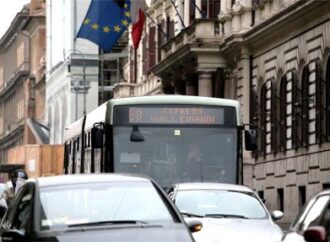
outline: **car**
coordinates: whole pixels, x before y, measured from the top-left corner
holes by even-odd
[[[123,241],[128,242],[132,241],[137,242],[194,242],[191,232],[201,229],[201,223],[197,221],[187,224],[167,195],[155,181],[147,177],[125,174],[78,174],[76,175],[63,175],[48,177],[30,178],[24,183],[12,204],[1,221],[0,236],[1,241],[13,241],[17,242],[24,241],[49,241],[66,242],[70,241],[89,242],[114,242]]]
[[[218,183],[203,183],[198,182],[194,183],[179,183],[174,185],[167,191],[170,197],[174,202],[187,222],[197,219],[203,224],[203,230],[192,234],[197,242],[226,242],[230,241],[259,242],[272,242],[281,241],[283,234],[283,230],[273,221],[281,218],[284,214],[280,211],[275,211],[270,215],[264,204],[254,191],[247,187],[242,185],[238,185]]]
[[[290,226],[289,230],[283,238],[283,242],[323,242],[330,241],[330,189],[327,189],[314,195],[302,209],[296,217],[293,222]]]

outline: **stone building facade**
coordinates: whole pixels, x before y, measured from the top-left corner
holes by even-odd
[[[45,65],[44,61],[45,51],[45,14],[44,1],[38,0],[31,0],[31,3],[27,5],[17,14],[9,28],[0,41],[0,163],[7,162],[7,154],[9,149],[26,144],[42,144],[47,141],[47,129],[43,126],[44,110],[44,101],[45,97],[44,82],[45,74],[44,69]]]
[[[250,51],[250,107],[249,111],[250,122],[258,127],[258,151],[253,154],[253,175],[251,185],[269,202],[271,207],[284,210],[287,221],[291,221],[308,198],[320,190],[330,187],[330,162],[329,141],[330,115],[329,110],[330,104],[328,99],[330,95],[330,61],[329,57],[330,39],[329,33],[330,21],[330,1],[292,1],[292,3],[282,2],[283,6],[268,2],[256,6],[256,10],[262,13],[268,9],[269,19],[264,22],[260,19],[256,19],[258,28],[257,33],[248,32],[245,36],[245,41]]]
[[[69,125],[114,96],[113,93],[114,85],[122,80],[121,67],[127,63],[127,34],[120,40],[116,44],[111,52],[106,52],[101,49],[94,43],[87,39],[79,38],[75,38],[85,17],[91,1],[87,0],[77,0],[79,1],[65,0],[61,1],[55,0],[48,0],[46,8],[47,10],[47,53],[46,100],[46,122],[50,129],[50,144],[63,144],[65,129]]]
[[[83,116],[85,112],[88,112],[98,106],[98,55],[99,49],[95,44],[84,39],[74,39],[77,33],[91,1],[66,1],[48,0],[46,4],[47,17],[46,24],[47,33],[46,64],[47,73],[46,80],[46,121],[50,131],[50,144],[63,144],[65,127],[72,123]]]
[[[118,96],[141,95],[150,95],[155,93],[210,96],[236,99],[240,101],[244,123],[254,125],[257,131],[258,149],[254,153],[244,152],[244,184],[252,187],[264,198],[269,209],[273,210],[278,209],[283,210],[285,215],[281,222],[289,224],[304,203],[315,193],[329,186],[330,182],[330,130],[330,101],[330,58],[330,2],[311,0],[186,0],[174,1],[159,0],[152,1],[147,11],[147,21],[141,45],[135,54],[132,50],[125,70],[128,82],[117,86],[115,90]]]

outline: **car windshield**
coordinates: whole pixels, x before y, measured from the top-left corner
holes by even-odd
[[[251,194],[233,191],[217,190],[182,190],[177,193],[175,200],[175,202],[181,213],[185,214],[190,214],[199,216],[218,217],[229,217],[261,219],[268,217],[267,213],[264,208],[261,204],[258,199]]]
[[[85,225],[92,224],[101,224],[105,222],[113,223],[117,223],[121,221],[140,221],[144,223],[149,223],[156,222],[158,223],[174,221],[172,216],[164,202],[151,182],[110,182],[106,183],[92,183],[86,184],[58,186],[43,188],[40,191],[40,197],[41,207],[40,212],[41,224],[41,230],[55,229],[57,227],[64,227],[77,225],[81,224]]]
[[[144,125],[137,128],[144,139],[143,142],[134,142],[129,139],[133,129],[131,126],[115,126],[113,131],[114,139],[114,168],[116,172],[124,172],[145,174],[153,178],[163,187],[168,187],[175,183],[184,182],[214,182],[235,183],[237,174],[236,170],[237,160],[237,128],[205,127],[198,127],[150,126]]]

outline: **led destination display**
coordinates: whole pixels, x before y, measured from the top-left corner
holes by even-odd
[[[231,124],[234,124],[236,121],[234,108],[214,107],[210,107],[186,105],[187,106],[175,106],[171,107],[153,106],[138,106],[134,107],[122,106],[115,108],[114,123],[117,124],[187,124],[210,125],[221,125],[225,124],[226,117],[231,117]]]

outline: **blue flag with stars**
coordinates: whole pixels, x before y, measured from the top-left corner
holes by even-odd
[[[101,48],[106,51],[111,51],[112,47],[116,43],[128,26],[131,21],[130,6],[130,0],[92,0],[86,15],[78,32],[76,38],[84,38],[89,40],[95,43]]]

